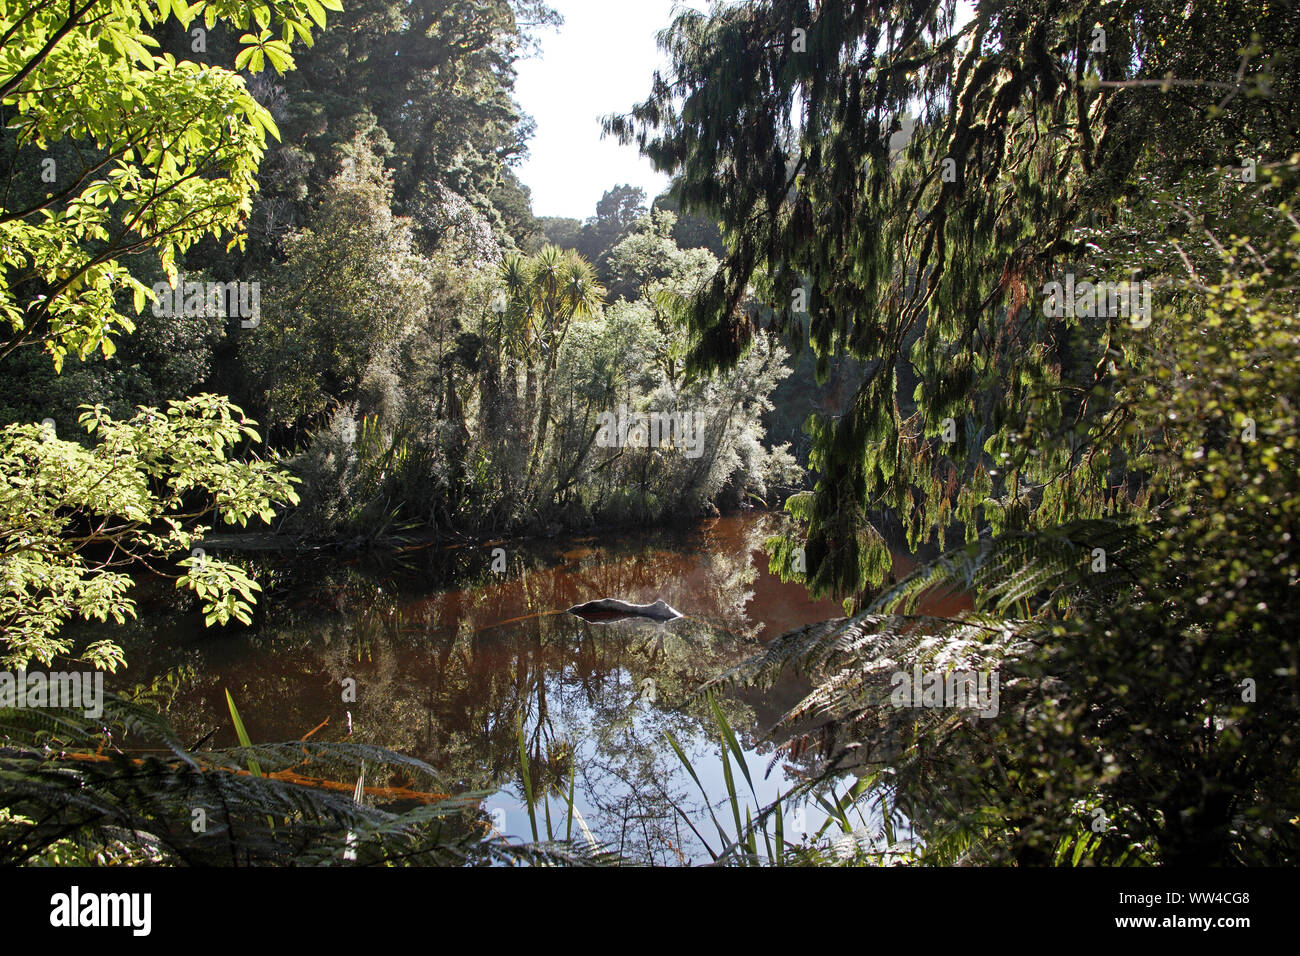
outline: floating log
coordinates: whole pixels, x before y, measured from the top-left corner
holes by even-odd
[[[662,600],[646,605],[638,605],[615,599],[605,598],[570,607],[567,612],[589,622],[605,623],[634,618],[644,618],[661,622],[672,620],[684,616]]]

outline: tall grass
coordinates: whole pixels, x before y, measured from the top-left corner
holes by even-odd
[[[715,865],[768,866],[797,866],[853,863],[874,864],[913,862],[914,841],[898,838],[895,812],[888,806],[888,791],[880,774],[869,774],[845,786],[841,794],[833,784],[826,793],[816,791],[813,783],[799,783],[766,806],[762,806],[740,743],[712,692],[706,694],[718,736],[726,799],[712,800],[683,746],[671,732],[665,733],[671,747],[700,792],[718,841],[716,846],[696,827],[689,814],[674,802],[674,809],[700,841]],[[785,831],[786,815],[795,805],[811,800],[821,807],[827,818],[806,840],[789,838]],[[726,803],[734,830],[728,832],[714,812],[715,803]],[[882,824],[877,832],[866,815],[873,804],[879,806]],[[733,762],[748,789],[747,795],[739,788]],[[833,841],[827,834],[834,828],[842,837]],[[862,848],[863,836],[871,849]]]
[[[576,763],[569,761],[569,770],[566,790],[544,786],[539,790],[535,787],[521,719],[516,719],[516,726],[521,789],[529,820],[533,843],[542,843],[536,808],[540,803],[543,813],[547,844],[555,843],[568,844],[606,863],[622,862],[598,842],[577,809],[575,799],[575,785]],[[550,795],[553,788],[559,795],[565,806],[564,836],[562,840],[557,840],[550,811]],[[583,843],[575,844],[573,838],[573,825],[576,818],[584,838]]]

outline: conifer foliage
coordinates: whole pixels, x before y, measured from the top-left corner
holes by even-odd
[[[781,723],[814,717],[818,728],[787,743],[789,755],[819,748],[824,772],[861,763],[890,765],[934,862],[1295,862],[1297,777],[1295,619],[1296,381],[1296,194],[1300,18],[1292,4],[981,0],[963,20],[955,3],[769,0],[682,14],[661,37],[673,64],[645,102],[605,124],[678,178],[683,210],[715,213],[729,249],[712,285],[692,303],[692,368],[728,368],[759,336],[749,289],[778,313],[777,328],[797,331],[804,320],[823,370],[834,353],[861,359],[870,371],[844,416],[813,418],[815,490],[788,503],[808,537],[773,542],[773,567],[795,576],[804,553],[810,587],[845,599],[851,617],[789,634],[724,679],[763,683],[791,665],[814,675],[815,691]],[[891,707],[889,672],[919,666],[946,673],[966,662],[1002,673],[1001,718]],[[901,518],[910,545],[966,543],[881,595],[892,557],[872,519],[886,512]],[[937,588],[969,594],[974,608],[950,619],[915,615],[912,603]]]

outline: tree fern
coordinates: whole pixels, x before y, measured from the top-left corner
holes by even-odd
[[[0,862],[28,863],[75,849],[88,857],[105,846],[122,842],[141,851],[134,860],[187,865],[368,865],[524,863],[533,865],[607,863],[615,859],[605,850],[585,843],[518,845],[486,837],[490,830],[479,807],[489,793],[448,794],[434,768],[414,758],[364,744],[299,741],[199,752],[186,748],[163,719],[146,708],[108,694],[102,719],[94,722],[67,710],[0,709]],[[355,801],[353,780],[363,760],[372,785],[363,788],[371,805]],[[260,776],[244,768],[258,765]]]
[[[933,862],[972,862],[979,858],[984,834],[1006,828],[1006,808],[994,810],[992,801],[958,807],[943,796],[942,777],[986,771],[991,782],[1000,774],[991,736],[968,709],[896,707],[891,700],[894,675],[919,667],[927,673],[1000,672],[999,706],[1005,721],[1023,720],[1027,710],[1057,691],[1069,675],[1043,676],[1037,667],[1021,668],[1021,660],[1037,654],[1064,616],[1111,600],[1120,588],[1130,588],[1148,550],[1139,530],[1107,520],[1075,522],[1042,532],[1011,532],[949,551],[878,595],[864,611],[851,617],[810,625],[778,637],[757,654],[706,684],[703,691],[734,684],[767,685],[788,669],[811,677],[815,687],[780,718],[773,730],[792,734],[778,750],[772,763],[814,751],[822,758],[805,791],[845,770],[885,764],[893,769],[896,792],[910,794],[909,813],[918,813],[928,825],[926,852],[913,856]],[[973,609],[950,617],[914,613],[925,600],[954,593],[972,595]],[[1104,572],[1094,555],[1100,547],[1106,555]]]

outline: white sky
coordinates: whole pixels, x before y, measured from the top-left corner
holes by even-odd
[[[613,113],[623,113],[648,96],[653,71],[668,64],[656,47],[656,34],[670,23],[675,0],[551,0],[550,5],[562,14],[566,24],[557,32],[549,29],[540,36],[542,55],[518,63],[517,97],[524,111],[533,117],[538,125],[529,146],[529,157],[516,171],[532,192],[533,212],[539,216],[562,216],[584,219],[594,215],[596,204],[606,190],[622,182],[642,187],[651,200],[667,186],[667,177],[657,174],[633,144],[623,148],[614,138],[601,139],[600,117]],[[708,4],[700,0],[685,5],[705,10]]]

